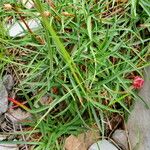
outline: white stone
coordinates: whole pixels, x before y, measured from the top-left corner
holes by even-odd
[[[34,7],[34,2],[31,0],[20,0],[24,6],[25,7],[28,9],[30,9]]]
[[[6,27],[8,31],[9,36],[14,37],[20,37],[25,35],[28,30],[25,24],[23,23],[25,22],[19,21],[15,22],[15,23],[11,25],[11,24],[6,25]],[[31,30],[34,31],[40,28],[41,24],[39,19],[37,18],[35,19],[33,19],[26,21],[26,23]]]
[[[102,141],[98,141],[97,143],[92,144],[88,150],[118,150],[115,146],[108,141],[106,140],[100,140]]]
[[[0,144],[0,150],[19,150],[18,146],[15,144]]]

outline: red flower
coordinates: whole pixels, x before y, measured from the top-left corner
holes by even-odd
[[[142,87],[144,83],[144,79],[139,76],[135,76],[132,84],[134,88],[134,89],[138,89],[142,88]]]

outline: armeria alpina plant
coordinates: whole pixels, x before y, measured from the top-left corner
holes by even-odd
[[[135,76],[133,80],[133,83],[132,84],[134,89],[139,89],[143,87],[144,83],[144,79],[143,78],[139,76]]]

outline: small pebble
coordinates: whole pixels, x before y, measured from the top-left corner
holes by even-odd
[[[25,7],[28,9],[30,9],[34,7],[34,2],[31,0],[20,0],[21,2],[24,6]]]
[[[25,23],[21,21],[17,21],[12,25],[13,24],[8,24],[7,23],[6,28],[8,31],[8,35],[11,37],[20,37],[24,36],[27,32],[25,31],[29,31],[28,30],[25,24],[23,24]],[[40,20],[37,18],[33,18],[35,19],[31,19],[27,21],[26,22],[26,23],[31,30],[34,31],[40,28],[41,26]]]
[[[117,130],[113,133],[112,138],[116,143],[116,144],[122,148],[123,150],[127,150],[128,148],[128,142],[126,132],[125,130],[118,130],[120,129]]]
[[[18,144],[0,144],[0,150],[19,150],[18,146],[16,145]]]
[[[0,141],[7,139],[8,135],[6,135],[0,134]]]
[[[101,140],[96,143],[92,144],[88,150],[118,150],[115,146],[108,141],[106,140]]]

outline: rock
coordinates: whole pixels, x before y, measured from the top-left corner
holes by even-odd
[[[23,23],[25,22],[19,21],[16,22],[12,24],[14,25],[10,24],[6,25],[7,30],[8,28],[8,33],[10,37],[21,37],[25,35],[28,30],[25,24]],[[26,23],[31,30],[33,31],[37,29],[41,26],[40,20],[37,18],[33,19],[31,19],[27,21],[26,22]]]
[[[21,2],[24,6],[25,7],[28,9],[30,9],[34,7],[34,2],[31,0],[20,0]]]
[[[65,146],[64,146],[66,150],[86,150],[86,148],[85,143],[73,135],[72,135],[68,137],[65,142]]]
[[[1,134],[0,137],[0,141],[7,139],[8,135],[5,135]]]
[[[3,84],[4,84],[6,89],[9,91],[13,88],[14,84],[14,82],[13,78],[9,73],[7,76],[6,74],[3,78]]]
[[[2,80],[0,80],[0,115],[5,112],[7,111],[8,107],[8,98],[7,100],[8,94],[4,85],[3,84]]]
[[[86,149],[90,148],[88,147],[91,146],[94,142],[99,140],[100,139],[100,135],[99,132],[93,129],[94,130],[89,130],[84,133],[78,135],[78,138],[83,141],[84,141],[86,148]]]
[[[19,150],[18,146],[15,144],[0,144],[0,150]]]
[[[101,140],[96,143],[92,144],[88,150],[118,150],[115,146],[108,141],[106,140]]]
[[[23,109],[18,108],[16,109],[10,109],[9,112],[5,113],[6,117],[14,123],[20,122],[26,120],[26,119],[30,119],[31,118],[31,114],[28,112],[21,110]]]
[[[135,104],[133,110],[132,110],[127,123],[127,127],[129,134],[129,140],[131,147],[131,149],[142,150],[150,150],[150,128],[149,130],[150,124],[150,108],[147,108],[146,106],[140,98],[138,98],[135,100]],[[144,100],[146,104],[150,107],[150,67],[147,67],[144,74],[145,78],[145,82],[143,87],[140,91],[138,95]]]
[[[128,150],[128,141],[127,137],[126,132],[125,130],[118,130],[120,129],[117,130],[113,133],[112,138],[116,143],[116,144],[122,148],[124,150]]]
[[[70,135],[65,141],[65,146],[64,146],[66,150],[87,150],[89,146],[99,139],[100,137],[99,133],[98,131],[93,129],[94,130],[89,130],[84,133],[79,134],[78,136]]]

